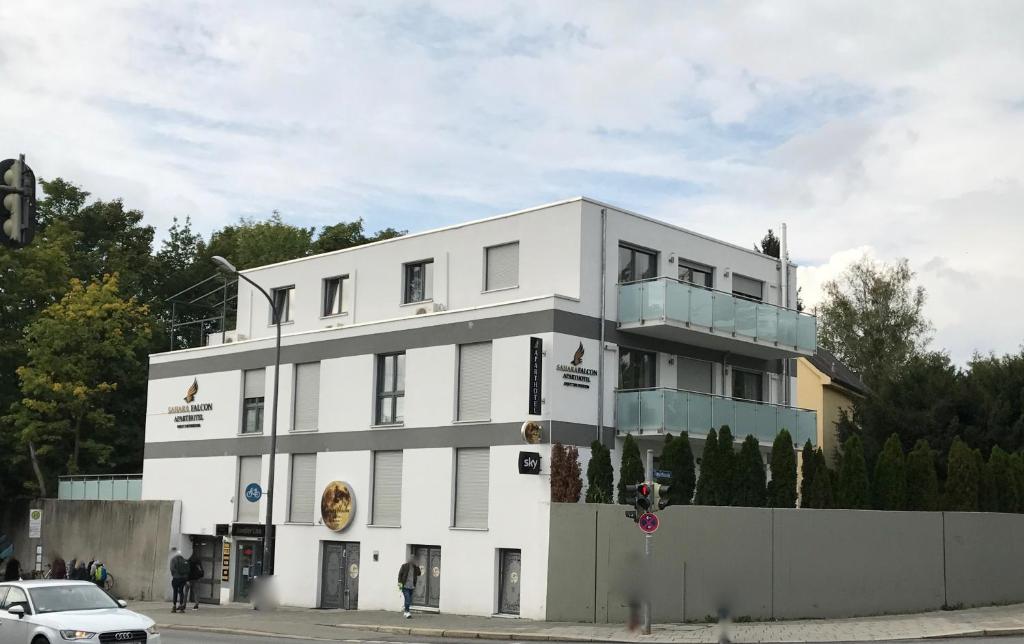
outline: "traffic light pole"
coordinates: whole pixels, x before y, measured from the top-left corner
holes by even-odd
[[[651,634],[652,617],[652,600],[653,590],[648,586],[644,592],[643,619],[641,630],[642,634],[648,635]],[[652,553],[652,534],[647,532],[644,536],[644,543],[645,569],[649,571],[653,570],[651,557]],[[645,468],[646,478],[652,482],[655,480],[654,473],[654,451],[648,448],[645,455]]]

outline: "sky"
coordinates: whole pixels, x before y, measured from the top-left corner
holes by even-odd
[[[820,301],[822,284],[863,255],[888,263],[906,257],[928,294],[926,312],[935,327],[933,343],[962,365],[976,352],[1019,352],[1024,323],[1024,272],[1017,268],[1024,231],[1024,3],[984,1],[614,2],[336,2],[51,0],[0,4],[0,158],[24,152],[38,177],[71,179],[102,199],[121,197],[163,235],[174,217],[188,215],[204,234],[244,216],[263,217],[277,209],[290,224],[320,226],[363,216],[370,231],[390,226],[416,231],[584,195],[746,246],[785,221],[806,303]]]

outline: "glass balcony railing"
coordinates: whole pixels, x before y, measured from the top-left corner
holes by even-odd
[[[616,391],[616,430],[627,433],[674,433],[685,431],[691,434],[705,435],[710,429],[728,425],[738,441],[752,434],[762,443],[771,443],[781,429],[787,429],[796,445],[803,445],[808,439],[816,446],[817,428],[815,411],[767,403],[736,399],[704,393],[664,388]]]
[[[58,499],[63,500],[140,500],[142,489],[142,474],[127,474],[125,475],[105,475],[61,476],[58,480]]]
[[[816,320],[815,316],[769,304],[746,299],[724,292],[716,291],[666,277],[618,285],[618,320],[620,325],[639,323],[674,323],[718,334],[725,334],[802,353],[814,353],[816,346]]]

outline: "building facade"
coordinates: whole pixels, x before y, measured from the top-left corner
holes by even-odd
[[[861,377],[830,352],[820,346],[813,356],[801,357],[796,361],[797,385],[796,405],[816,411],[817,424],[817,445],[821,447],[828,464],[832,465],[839,447],[838,425],[843,414],[851,415],[855,403],[865,397],[868,390]]]
[[[612,448],[616,466],[622,438],[630,432],[647,448],[659,450],[665,434],[687,431],[697,442],[710,428],[728,424],[739,439],[753,433],[766,448],[781,428],[789,429],[797,445],[818,438],[815,412],[794,407],[794,358],[815,353],[815,318],[795,311],[795,265],[588,199],[579,198],[465,224],[244,271],[274,297],[283,319],[274,510],[276,538],[275,573],[284,603],[310,607],[398,609],[397,570],[409,555],[417,557],[423,570],[413,603],[426,610],[483,615],[502,613],[544,619],[547,590],[550,444],[579,445],[584,471],[594,439]],[[245,601],[260,563],[268,470],[275,330],[266,298],[240,281],[236,329],[202,347],[151,355],[142,498],[182,500],[181,533],[207,564],[202,593],[206,601]],[[535,444],[524,441],[524,423],[540,429]]]

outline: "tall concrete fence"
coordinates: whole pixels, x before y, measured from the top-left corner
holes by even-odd
[[[547,619],[590,622],[623,622],[628,618],[631,600],[644,594],[652,597],[653,620],[663,622],[702,620],[726,606],[731,616],[764,619],[844,617],[936,610],[945,606],[971,606],[1024,601],[1024,515],[981,513],[904,512],[743,508],[695,506],[670,507],[658,513],[662,523],[652,538],[650,566],[645,568],[643,535],[634,523],[623,515],[624,505],[552,504],[547,605]]]
[[[98,501],[46,499],[28,503],[9,504],[0,517],[0,532],[11,538],[15,553],[24,571],[31,571],[34,567],[36,546],[42,544],[44,566],[59,557],[69,562],[73,558],[86,561],[97,559],[103,562],[114,579],[113,593],[118,597],[135,600],[162,599],[170,595],[169,566],[170,548],[178,545],[180,501]],[[29,507],[43,509],[40,540],[29,538]]]

